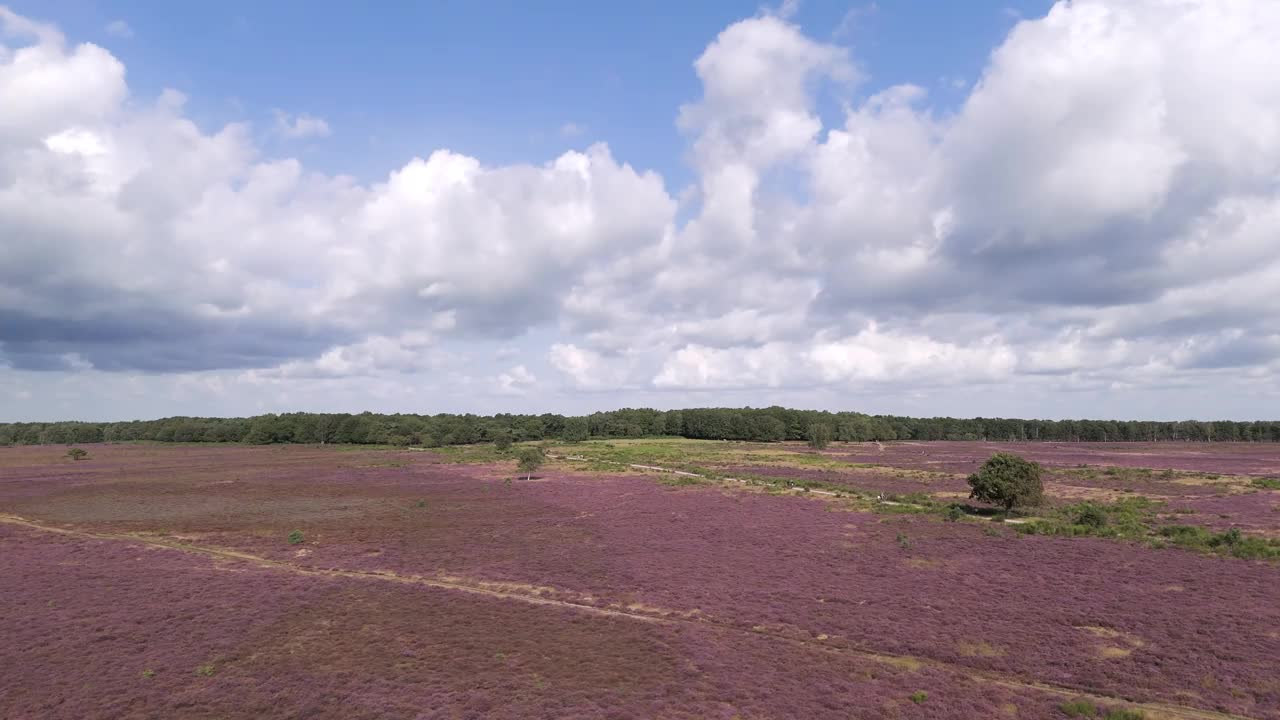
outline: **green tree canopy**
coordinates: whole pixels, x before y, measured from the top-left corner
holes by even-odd
[[[815,423],[809,425],[806,433],[809,446],[818,449],[826,448],[830,443],[833,434],[831,426],[823,423]]]
[[[996,453],[983,464],[976,473],[969,476],[968,481],[971,488],[971,498],[1001,506],[1007,511],[1015,507],[1040,505],[1043,495],[1043,484],[1041,478],[1041,465],[1010,453]]]

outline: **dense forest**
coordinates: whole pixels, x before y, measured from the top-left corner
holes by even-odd
[[[669,436],[702,439],[767,441],[802,440],[818,426],[835,441],[948,440],[1128,442],[1133,441],[1225,441],[1280,442],[1280,422],[1189,421],[1169,422],[1124,421],[919,418],[772,408],[713,408],[680,410],[624,409],[571,418],[556,414],[528,415],[499,414],[492,416],[440,414],[436,415],[295,413],[238,418],[174,417],[149,421],[24,423],[0,424],[0,445],[86,443],[132,441],[248,443],[341,443],[437,446],[490,442],[501,436],[517,441],[550,439],[571,441],[598,438]]]

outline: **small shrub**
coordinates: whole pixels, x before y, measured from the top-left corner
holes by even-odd
[[[1068,717],[1095,717],[1097,714],[1097,708],[1092,702],[1083,701],[1078,701],[1066,702],[1059,705],[1061,712]]]
[[[212,677],[216,672],[214,664],[205,664],[199,666],[195,669],[195,673],[200,676],[207,677]]]
[[[69,448],[66,453],[66,456],[74,461],[79,461],[86,458],[89,454],[83,448]]]
[[[416,502],[416,507],[419,508],[424,508],[427,506],[427,502],[421,499]]]
[[[1233,527],[1226,531],[1215,536],[1210,539],[1209,544],[1214,547],[1223,545],[1230,546],[1235,546],[1240,544],[1243,538],[1239,529]]]
[[[518,462],[518,470],[526,474],[526,480],[531,479],[532,473],[536,471],[543,464],[545,457],[544,450],[540,447],[526,447],[519,451],[517,458]]]
[[[292,545],[302,544],[305,541],[303,533],[299,530],[294,530],[287,536],[287,542]]]
[[[999,529],[991,527],[983,527],[983,534],[987,536],[994,537],[1004,537],[1003,533]]]
[[[154,670],[150,669],[144,669],[141,673],[141,677],[148,679],[153,678],[156,674]]]
[[[909,696],[911,701],[917,705],[922,704],[928,699],[928,693],[920,689]]]
[[[504,451],[510,448],[512,444],[512,436],[510,432],[504,430],[498,432],[494,437],[495,450]]]
[[[1105,720],[1143,720],[1145,716],[1144,713],[1138,710],[1126,708],[1116,708],[1107,712],[1105,716]]]
[[[1104,509],[1091,503],[1087,503],[1081,506],[1075,518],[1075,524],[1096,530],[1105,527],[1107,523],[1107,514]]]
[[[953,522],[957,521],[964,517],[965,513],[960,507],[953,505],[947,510],[946,519]]]
[[[1280,478],[1256,478],[1251,481],[1252,486],[1263,489],[1280,490]]]
[[[910,539],[906,535],[902,533],[898,533],[896,537],[896,542],[903,550],[910,549],[911,545]]]

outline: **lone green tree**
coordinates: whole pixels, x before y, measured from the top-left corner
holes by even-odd
[[[67,451],[66,455],[73,460],[76,461],[82,460],[88,456],[88,452],[80,448],[72,448]]]
[[[808,426],[806,434],[809,446],[816,449],[823,449],[828,446],[832,438],[832,428],[828,425],[820,423],[816,423]]]
[[[983,464],[977,472],[969,476],[968,483],[971,488],[971,498],[1001,506],[1008,512],[1015,507],[1040,505],[1043,495],[1043,486],[1039,464],[1009,453],[996,453]]]
[[[527,447],[520,450],[517,456],[518,462],[518,470],[526,474],[526,480],[531,479],[532,473],[542,466],[544,459],[544,450],[540,447]]]

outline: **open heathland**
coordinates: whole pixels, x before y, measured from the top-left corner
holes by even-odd
[[[2,717],[631,718],[1056,718],[1089,704],[1100,716],[1127,708],[1148,718],[1280,718],[1280,562],[1241,557],[1226,545],[1191,544],[1161,529],[1176,524],[1210,536],[1233,528],[1263,537],[1280,527],[1280,492],[1251,482],[1270,471],[1257,446],[1215,445],[1205,450],[1221,467],[1190,463],[1191,446],[1173,445],[1140,473],[1127,460],[1160,445],[1117,446],[1115,461],[1092,445],[1087,461],[1039,443],[833,444],[821,453],[797,445],[657,440],[557,445],[530,478],[516,471],[516,452],[481,446],[422,451],[335,446],[95,445],[78,461],[55,445],[0,449],[0,565]],[[967,489],[963,477],[999,448],[1046,463],[1049,507],[997,522],[972,505],[957,520],[939,511]],[[1131,519],[1145,534],[1067,536],[1050,524],[1087,495],[1116,526]],[[1056,532],[1026,532],[1040,522]]]

